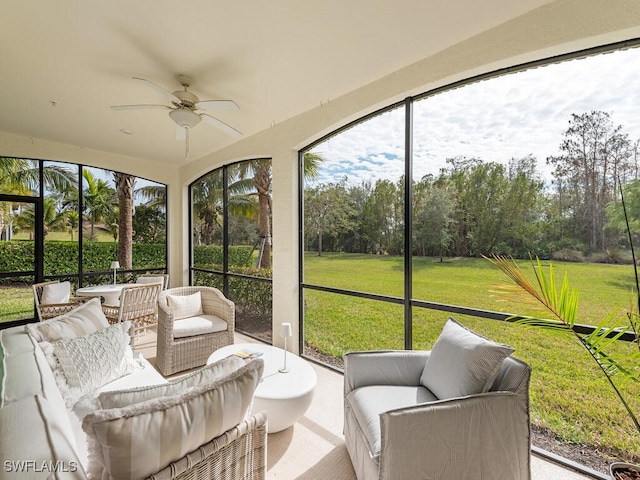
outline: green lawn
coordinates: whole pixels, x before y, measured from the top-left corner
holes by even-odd
[[[74,231],[73,239],[70,232],[63,232],[49,231],[45,237],[45,241],[78,241],[78,233]],[[113,242],[115,241],[112,235],[100,229],[96,229],[95,236],[97,242]],[[30,240],[28,232],[18,232],[13,235],[12,240]],[[89,232],[86,228],[84,235],[85,241],[88,241],[89,237]]]
[[[531,395],[532,419],[535,423],[552,429],[566,442],[595,444],[602,451],[638,461],[640,457],[640,437],[604,378],[574,339],[538,329],[474,317],[455,315],[457,319],[470,328],[488,337],[515,347],[515,355],[532,366]],[[403,349],[403,306],[305,289],[305,335],[307,343],[315,349],[339,358],[347,351],[373,349]],[[438,259],[421,258],[414,261],[413,297],[417,299],[512,313],[532,313],[541,309],[517,296],[504,294],[496,286],[510,284],[504,275],[483,259],[450,259],[440,263]],[[321,257],[309,252],[305,257],[305,283],[315,284],[401,297],[403,263],[400,257],[340,254],[326,254]],[[572,283],[581,292],[580,309],[580,323],[593,324],[613,309],[629,305],[633,274],[632,266],[552,262],[558,280],[567,272]],[[413,312],[414,349],[429,349],[436,340],[448,315],[444,312],[415,308]],[[619,375],[616,380],[636,411],[640,414],[640,387]],[[632,345],[620,341],[617,351],[631,351]],[[524,271],[533,273],[529,261],[522,261]]]
[[[10,287],[0,286],[0,322],[10,320],[33,318],[34,314],[34,302],[33,291],[31,285],[27,285],[22,287]]]

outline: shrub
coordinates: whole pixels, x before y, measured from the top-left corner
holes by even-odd
[[[242,267],[236,266],[231,269],[233,273],[245,275],[241,277],[229,276],[229,299],[233,301],[241,308],[243,312],[249,315],[262,316],[271,315],[272,299],[272,283],[268,281],[257,280],[255,277],[264,278],[271,278],[271,270],[247,267]],[[223,275],[196,271],[194,274],[194,285],[211,286],[223,291]],[[222,265],[209,265],[208,268],[214,270],[222,270]]]
[[[584,254],[580,250],[566,249],[562,249],[551,254],[551,259],[556,261],[579,262],[584,262],[585,258]]]
[[[593,263],[620,264],[632,264],[632,257],[630,253],[617,248],[612,248],[604,251],[600,252],[593,253],[589,255],[588,260]]]
[[[200,268],[205,268],[210,269],[210,265],[223,264],[223,249],[221,245],[201,245],[193,247],[193,259],[194,265]],[[228,250],[229,258],[229,264],[233,265],[248,266],[251,260],[253,251],[253,247],[248,245],[241,245],[239,246],[230,246]]]
[[[76,274],[78,270],[78,243],[69,241],[46,241],[44,248],[44,257],[45,275]],[[34,241],[0,241],[0,271],[9,272],[31,271],[35,268],[33,264],[34,254]],[[111,261],[117,258],[117,242],[84,242],[83,247],[83,270],[87,272],[109,270]],[[166,267],[166,249],[165,244],[146,244],[134,243],[133,248],[133,269],[162,268]]]

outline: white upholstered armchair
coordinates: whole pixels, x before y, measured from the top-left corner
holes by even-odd
[[[345,355],[344,396],[344,431],[346,443],[358,480],[375,480],[455,479],[530,480],[529,366],[509,355],[508,349],[496,355],[483,356],[474,348],[461,350],[447,342],[436,343],[432,351],[382,351],[349,353]],[[469,361],[471,375],[456,369]],[[486,371],[480,383],[477,369],[473,371],[478,366]],[[436,372],[429,372],[427,366],[432,359]],[[469,389],[481,390],[477,393],[464,392]]]

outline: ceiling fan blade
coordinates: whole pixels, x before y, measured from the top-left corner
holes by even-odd
[[[132,78],[146,83],[161,93],[171,101],[177,104],[181,103],[180,99],[172,93],[159,86],[148,80],[138,77],[132,77]]]
[[[196,103],[196,107],[208,110],[238,110],[239,108],[235,102],[231,100],[204,100]]]
[[[237,130],[216,118],[209,115],[205,113],[200,114],[201,118],[210,124],[231,136],[235,138],[239,138],[243,136],[243,134]]]
[[[145,104],[139,105],[125,105],[111,106],[110,108],[114,110],[122,110],[143,109],[171,109],[171,107],[165,105]]]
[[[178,141],[182,141],[186,139],[187,132],[187,128],[186,127],[176,126],[176,128],[175,139]]]

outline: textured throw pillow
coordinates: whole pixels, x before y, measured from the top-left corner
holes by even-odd
[[[201,385],[214,382],[232,373],[245,364],[244,360],[236,356],[229,356],[217,362],[205,366],[170,383],[151,385],[120,390],[111,390],[103,392],[96,396],[90,394],[85,396],[75,404],[73,409],[77,416],[81,419],[87,414],[93,411],[120,408],[158,398],[183,394],[187,389]]]
[[[204,314],[202,307],[201,296],[200,292],[193,293],[195,294],[180,296],[182,295],[167,295],[167,303],[174,316],[174,320],[191,317]]]
[[[507,345],[498,344],[474,333],[464,327],[453,319],[449,319],[445,325],[430,354],[423,371],[421,378],[421,383],[440,399],[453,398],[482,393],[488,391],[495,377],[498,373],[504,359],[513,353],[514,349]]]
[[[50,343],[42,341],[40,344],[54,373],[56,381],[65,401],[66,406],[71,408],[80,397],[108,383],[134,371],[136,365],[130,345],[130,322],[123,322],[108,327],[91,334],[79,337],[59,340]]]
[[[42,322],[29,324],[26,327],[27,333],[33,337],[37,342],[51,342],[63,339],[67,339],[90,334],[108,327],[108,322],[103,312],[99,298],[93,298],[82,304],[63,315]]]
[[[94,411],[84,417],[82,427],[87,435],[89,456],[88,473],[90,477],[98,479],[145,478],[158,471],[243,421],[263,371],[263,361],[258,358],[245,363],[230,373],[210,382],[197,385],[195,381],[193,386],[180,392],[167,392],[168,395],[117,408]]]
[[[70,294],[70,282],[68,281],[60,282],[43,286],[42,295],[40,300],[40,304],[46,305],[68,303]]]

